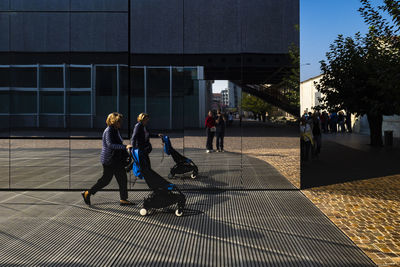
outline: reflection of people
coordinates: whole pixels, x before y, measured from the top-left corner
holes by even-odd
[[[149,115],[145,113],[140,113],[137,118],[137,122],[134,128],[133,133],[131,139],[131,144],[134,149],[138,149],[143,152],[143,161],[141,161],[142,167],[147,168],[151,168],[151,162],[150,164],[149,154],[152,150],[152,146],[150,142],[150,137],[155,137],[159,136],[162,137],[162,134],[151,134],[149,130],[147,129],[146,125],[148,124],[149,120]]]
[[[319,112],[316,111],[313,115],[312,120],[312,130],[314,145],[315,143],[313,150],[313,156],[319,157],[317,156],[320,154],[321,148],[321,140],[322,136],[321,125],[320,116]]]
[[[228,125],[231,126],[233,122],[233,117],[232,112],[229,112],[228,119]]]
[[[346,119],[345,124],[346,122],[347,131],[350,133],[352,133],[352,128],[351,117],[351,113],[348,111],[346,111]]]
[[[113,176],[115,176],[119,185],[120,199],[120,205],[130,205],[134,204],[126,199],[128,199],[127,184],[127,175],[123,164],[118,157],[115,157],[117,151],[123,152],[123,150],[131,148],[131,145],[123,146],[123,140],[119,132],[122,122],[123,115],[115,112],[110,114],[109,114],[106,120],[107,128],[103,131],[102,141],[101,162],[103,166],[103,175],[91,189],[86,191],[82,192],[83,199],[87,205],[90,205],[90,197],[109,184]]]
[[[215,133],[216,129],[215,124],[215,120],[214,120],[212,111],[211,110],[208,112],[208,116],[206,118],[205,122],[207,139],[206,148],[207,149],[206,152],[208,153],[213,152],[213,140]]]
[[[301,144],[301,159],[307,161],[309,158],[309,154],[311,147],[313,143],[312,132],[310,125],[305,117],[306,116],[302,116],[300,120],[300,124]]]
[[[217,111],[216,126],[216,144],[217,152],[224,152],[224,148],[223,150],[224,144],[225,124],[225,120],[226,120],[223,114],[222,115],[220,110]]]

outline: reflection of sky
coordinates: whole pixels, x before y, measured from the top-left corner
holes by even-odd
[[[333,1],[327,0],[300,0],[300,34],[301,68],[301,75],[300,80],[303,81],[320,74],[320,65],[319,61],[325,59],[325,55],[329,50],[329,46],[336,38],[339,33],[345,36],[353,36],[357,32],[365,33],[368,28],[357,10],[362,6],[359,0],[337,0]],[[382,0],[373,0],[372,3],[382,3]],[[305,64],[310,63],[310,65]]]
[[[214,81],[212,89],[213,93],[220,93],[221,91],[222,90],[227,89],[228,85],[228,81],[226,80],[217,80],[215,81]]]

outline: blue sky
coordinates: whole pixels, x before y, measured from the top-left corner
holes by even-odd
[[[357,32],[366,33],[368,28],[357,10],[361,7],[360,0],[300,0],[300,40],[301,74],[300,80],[302,81],[321,74],[319,61],[323,60],[327,51],[329,51],[329,46],[336,38],[340,34],[347,36],[353,36]],[[380,4],[382,0],[372,0],[372,3]]]

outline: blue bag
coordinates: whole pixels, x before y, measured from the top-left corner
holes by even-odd
[[[131,150],[132,156],[134,161],[132,170],[134,175],[139,178],[142,179],[144,179],[144,177],[141,171],[140,164],[140,153],[139,149],[133,149]]]
[[[164,145],[164,152],[168,155],[172,154],[171,153],[170,151],[171,147],[171,143],[170,140],[168,136],[163,136],[162,138]]]

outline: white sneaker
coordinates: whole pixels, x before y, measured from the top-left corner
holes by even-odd
[[[206,153],[210,153],[211,151],[210,150],[206,150]]]

